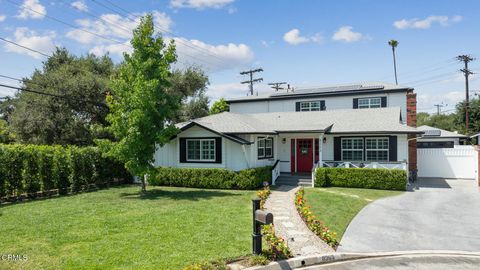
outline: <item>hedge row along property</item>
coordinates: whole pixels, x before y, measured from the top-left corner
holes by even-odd
[[[326,187],[331,186],[340,187],[363,188],[393,190],[406,190],[407,178],[406,171],[398,169],[381,169],[359,168],[319,168],[316,170],[315,181],[315,187]]]
[[[26,196],[32,198],[37,196],[39,192],[45,192],[54,190],[58,190],[58,194],[65,194],[70,191],[75,192],[79,191],[93,185],[99,187],[115,182],[123,181],[127,182],[131,180],[131,176],[124,168],[122,164],[110,158],[103,157],[99,149],[94,147],[74,147],[26,145],[0,145],[0,198],[5,197],[13,197]]]
[[[156,169],[152,176],[149,177],[149,184],[156,186],[166,186],[189,187],[200,188],[223,189],[237,189],[248,190],[255,189],[262,186],[263,182],[271,182],[271,167],[269,166],[243,170],[236,172],[227,169],[211,168],[204,169],[202,168],[184,168],[162,167]]]

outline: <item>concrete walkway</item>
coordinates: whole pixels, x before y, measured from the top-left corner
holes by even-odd
[[[272,192],[265,204],[265,208],[274,215],[275,233],[287,241],[288,245],[294,256],[307,256],[334,252],[334,250],[313,233],[308,228],[297,212],[294,202],[295,193],[300,187],[286,186],[282,185]]]
[[[339,252],[368,252],[414,250],[436,250],[441,249],[471,251],[480,251],[480,245],[480,191],[473,180],[420,179],[415,188],[400,195],[381,199],[373,202],[360,211],[349,225],[340,243]]]

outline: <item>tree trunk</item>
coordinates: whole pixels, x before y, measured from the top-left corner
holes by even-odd
[[[396,48],[392,47],[393,58],[394,64],[394,70],[395,82],[397,86],[398,84],[397,75],[396,64],[396,60],[395,49]]]
[[[146,174],[142,177],[141,184],[141,191],[142,193],[146,193],[146,188],[147,174]]]

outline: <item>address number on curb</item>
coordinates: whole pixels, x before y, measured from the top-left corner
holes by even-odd
[[[335,256],[333,255],[325,255],[321,257],[321,261],[324,262],[331,262],[335,260]]]

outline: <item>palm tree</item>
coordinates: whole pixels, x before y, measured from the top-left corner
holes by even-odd
[[[396,85],[398,85],[397,75],[396,66],[396,61],[395,48],[398,46],[399,42],[395,40],[391,39],[393,40],[389,40],[388,43],[391,47],[392,49],[394,65],[394,72]]]

